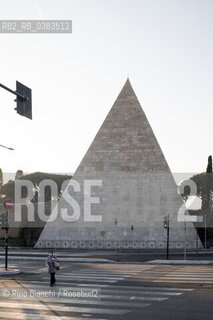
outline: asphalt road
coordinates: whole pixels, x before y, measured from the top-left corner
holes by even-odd
[[[105,250],[67,249],[56,249],[55,254],[60,257],[69,258],[99,258],[103,258],[111,260],[118,262],[143,262],[158,259],[162,260],[167,258],[166,249],[145,249],[123,250],[120,249],[116,250]],[[46,257],[48,253],[48,249],[23,248],[19,248],[9,247],[9,255],[12,259],[13,256],[26,257],[33,257],[40,256]],[[195,251],[187,250],[186,257],[187,260],[206,260],[213,261],[213,250],[207,249],[209,250],[199,250],[197,255]],[[169,259],[176,260],[180,260],[185,258],[183,249],[170,249],[169,254]],[[0,256],[4,256],[5,253],[4,248],[0,248]]]
[[[100,264],[86,263],[61,263],[61,270],[56,274],[57,285],[49,288],[49,276],[42,261],[20,261],[12,261],[22,270],[21,274],[10,278],[1,276],[0,283],[0,319],[33,319],[52,320],[91,319],[120,319],[124,319],[177,320],[201,320],[213,319],[212,303],[213,299],[213,266],[178,266],[148,265],[141,263]],[[72,297],[75,293],[79,297]]]

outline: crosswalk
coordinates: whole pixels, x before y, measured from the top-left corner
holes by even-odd
[[[159,278],[158,279],[154,279],[153,282],[157,283],[162,282],[170,283],[199,284],[203,285],[206,284],[212,284],[213,286],[213,267],[211,266],[204,266],[206,267],[198,266],[184,266],[180,267],[175,269],[177,270],[171,270],[165,274],[165,273],[161,274]]]
[[[142,265],[132,265],[131,267],[132,271],[128,271],[129,266],[124,264],[124,265],[119,266],[123,273],[127,273],[131,275],[130,282],[133,279],[145,282],[162,283],[169,283],[192,284],[208,284],[213,286],[213,266],[209,265],[204,266],[190,265],[184,265],[180,266],[174,265]],[[100,267],[111,272],[115,271],[118,265],[108,265]],[[128,281],[128,279],[125,280]]]
[[[131,269],[125,268],[121,265],[118,269],[113,265],[109,266],[97,265],[94,267],[85,265],[73,271],[66,272],[66,269],[59,271],[56,278],[58,284],[50,290],[49,283],[49,277],[44,272],[31,279],[14,279],[6,282],[0,283],[0,292],[1,296],[0,303],[0,319],[27,319],[58,320],[89,319],[100,320],[129,318],[130,313],[137,310],[142,313],[144,308],[151,306],[156,303],[165,303],[169,299],[178,299],[181,295],[194,290],[187,288],[176,288],[157,286],[146,286],[142,283],[133,281],[140,278],[146,272],[150,271],[149,267],[139,265]],[[90,296],[86,294],[93,292],[97,295]],[[68,294],[79,293],[75,297]],[[19,295],[13,295],[13,289],[15,294],[17,291]]]

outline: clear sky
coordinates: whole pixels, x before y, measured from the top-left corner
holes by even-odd
[[[21,117],[14,111],[15,105],[13,95],[0,88],[1,121],[0,126],[0,144],[15,148],[15,152],[0,148],[0,166],[4,172],[14,172],[18,169],[28,172],[38,171],[53,172],[74,172],[96,134],[128,76],[161,146],[172,172],[199,172],[206,169],[208,155],[213,153],[213,0],[208,0],[32,0],[0,0],[0,19],[73,19],[73,34],[0,34],[0,82],[14,89],[16,79],[33,89],[33,121]]]

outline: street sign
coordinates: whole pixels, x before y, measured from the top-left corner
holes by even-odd
[[[5,208],[9,210],[13,208],[14,207],[14,203],[12,199],[6,199],[4,202],[4,204]]]

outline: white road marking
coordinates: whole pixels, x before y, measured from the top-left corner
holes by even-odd
[[[56,316],[41,314],[40,315],[37,313],[28,313],[25,309],[22,313],[20,312],[15,312],[17,311],[11,312],[11,309],[10,312],[8,312],[0,311],[0,318],[3,319],[14,319],[21,320],[25,319],[40,320],[42,317],[42,320],[85,320],[85,318],[76,316],[73,317],[69,316]],[[89,318],[92,320],[107,320],[105,319]]]
[[[131,300],[141,300],[156,301],[164,301],[168,299],[167,297],[161,298],[163,297],[142,297],[132,296],[128,299]]]
[[[57,286],[53,288],[57,288],[61,286],[65,286],[67,288],[75,288],[80,286],[81,287],[110,287],[110,285],[98,284],[85,284],[71,283],[59,282],[61,283],[57,283]],[[22,281],[23,284],[24,282],[26,287],[27,286],[31,288],[33,284],[33,287],[39,287],[44,288],[44,286],[49,287],[49,281],[41,281],[43,282],[36,280],[33,280],[29,281]]]
[[[48,304],[49,305],[30,303],[15,303],[14,301],[8,302],[1,302],[0,300],[0,308],[5,308],[7,307],[13,309],[20,309],[41,310],[50,311],[52,310],[66,312],[86,313],[107,314],[112,314],[110,315],[117,314],[125,314],[129,312],[131,311],[129,310],[122,309],[100,308],[80,307],[75,307],[71,306],[69,307],[61,305],[62,306],[58,305]],[[150,304],[142,304],[141,307],[145,307],[149,305]]]
[[[85,276],[94,277],[92,276],[99,277],[115,277],[130,278],[130,276],[128,275],[118,274],[102,273],[88,273],[84,272],[86,273],[78,272],[80,273],[74,272],[70,272],[69,275],[72,276],[77,276],[82,275],[80,276]],[[60,275],[66,275],[67,277],[67,273],[60,273]]]
[[[153,291],[140,291],[142,292],[138,292],[144,295],[159,295],[168,296],[166,295],[171,296],[178,296],[184,294],[181,292],[169,292]],[[113,290],[114,294],[115,292],[122,293],[126,294],[127,292],[126,290],[117,289],[113,288]],[[135,293],[135,290],[128,290],[128,294],[129,293]],[[104,292],[112,292],[112,290],[108,289],[105,289]]]
[[[105,276],[107,277],[96,275],[98,276],[83,275],[83,276],[79,274],[80,275],[73,275],[69,274],[71,275],[57,275],[58,278],[71,278],[72,280],[72,278],[76,279],[74,278],[85,279],[102,279],[117,280],[122,280],[125,278],[123,277],[113,277]]]
[[[134,286],[116,285],[96,284],[80,283],[82,284],[66,282],[57,282],[57,286],[53,288],[55,288],[56,289],[61,286],[65,286],[70,289],[78,287],[89,287],[112,288],[112,290],[116,290],[123,289],[123,290],[130,289],[136,291],[144,291],[142,290],[151,291],[159,290],[162,291],[173,291],[190,292],[195,290],[191,288],[184,288],[158,287],[138,286]],[[31,284],[34,286],[43,288],[45,283],[48,288],[49,286],[49,281],[41,281],[43,282],[36,280],[24,280],[23,283],[25,283],[25,286],[30,286],[31,288]]]
[[[10,308],[23,308],[32,309],[47,310],[51,311],[51,310],[67,312],[72,311],[76,312],[76,310],[75,309],[79,310],[77,312],[83,312],[80,310],[85,309],[89,307],[78,307],[59,305],[54,304],[50,303],[47,305],[40,304],[26,303],[20,302],[22,303],[16,303],[13,301],[10,302],[0,302],[0,307],[8,306]],[[105,309],[105,310],[106,311],[102,313],[115,314],[110,312],[121,310],[117,309],[113,309],[111,308],[112,306],[116,307],[135,308],[143,308],[151,304],[143,303],[139,303],[141,302],[135,303],[126,302],[102,301],[85,300],[77,299],[72,299],[71,301],[70,299],[70,304],[75,304],[92,305],[105,306],[109,306],[109,309]],[[84,313],[94,313],[95,307],[94,310],[88,311],[84,311]],[[126,312],[129,310],[123,310]],[[63,303],[63,299],[61,302]],[[117,314],[121,314],[120,312]]]
[[[166,279],[162,280],[153,280],[153,282],[158,283],[166,282],[169,283],[190,283],[188,284],[194,283],[192,284],[196,283],[207,284],[212,284],[213,282],[213,280],[208,280],[210,281],[204,280],[206,281],[202,280],[188,280],[190,281],[184,280],[169,280],[171,279],[165,280]]]
[[[109,280],[103,279],[105,280],[99,279],[88,279],[90,278],[86,279],[85,278],[83,279],[80,278],[76,279],[78,278],[74,279],[72,277],[72,280],[79,281],[83,281],[81,280],[89,282],[93,281],[91,282],[98,282],[111,283],[115,283],[118,281],[116,280]],[[50,278],[46,277],[43,277],[41,281],[43,280],[47,280]],[[69,279],[63,279],[65,278],[61,277],[61,281],[62,279],[67,280]],[[60,277],[56,277],[56,281],[58,278]]]

